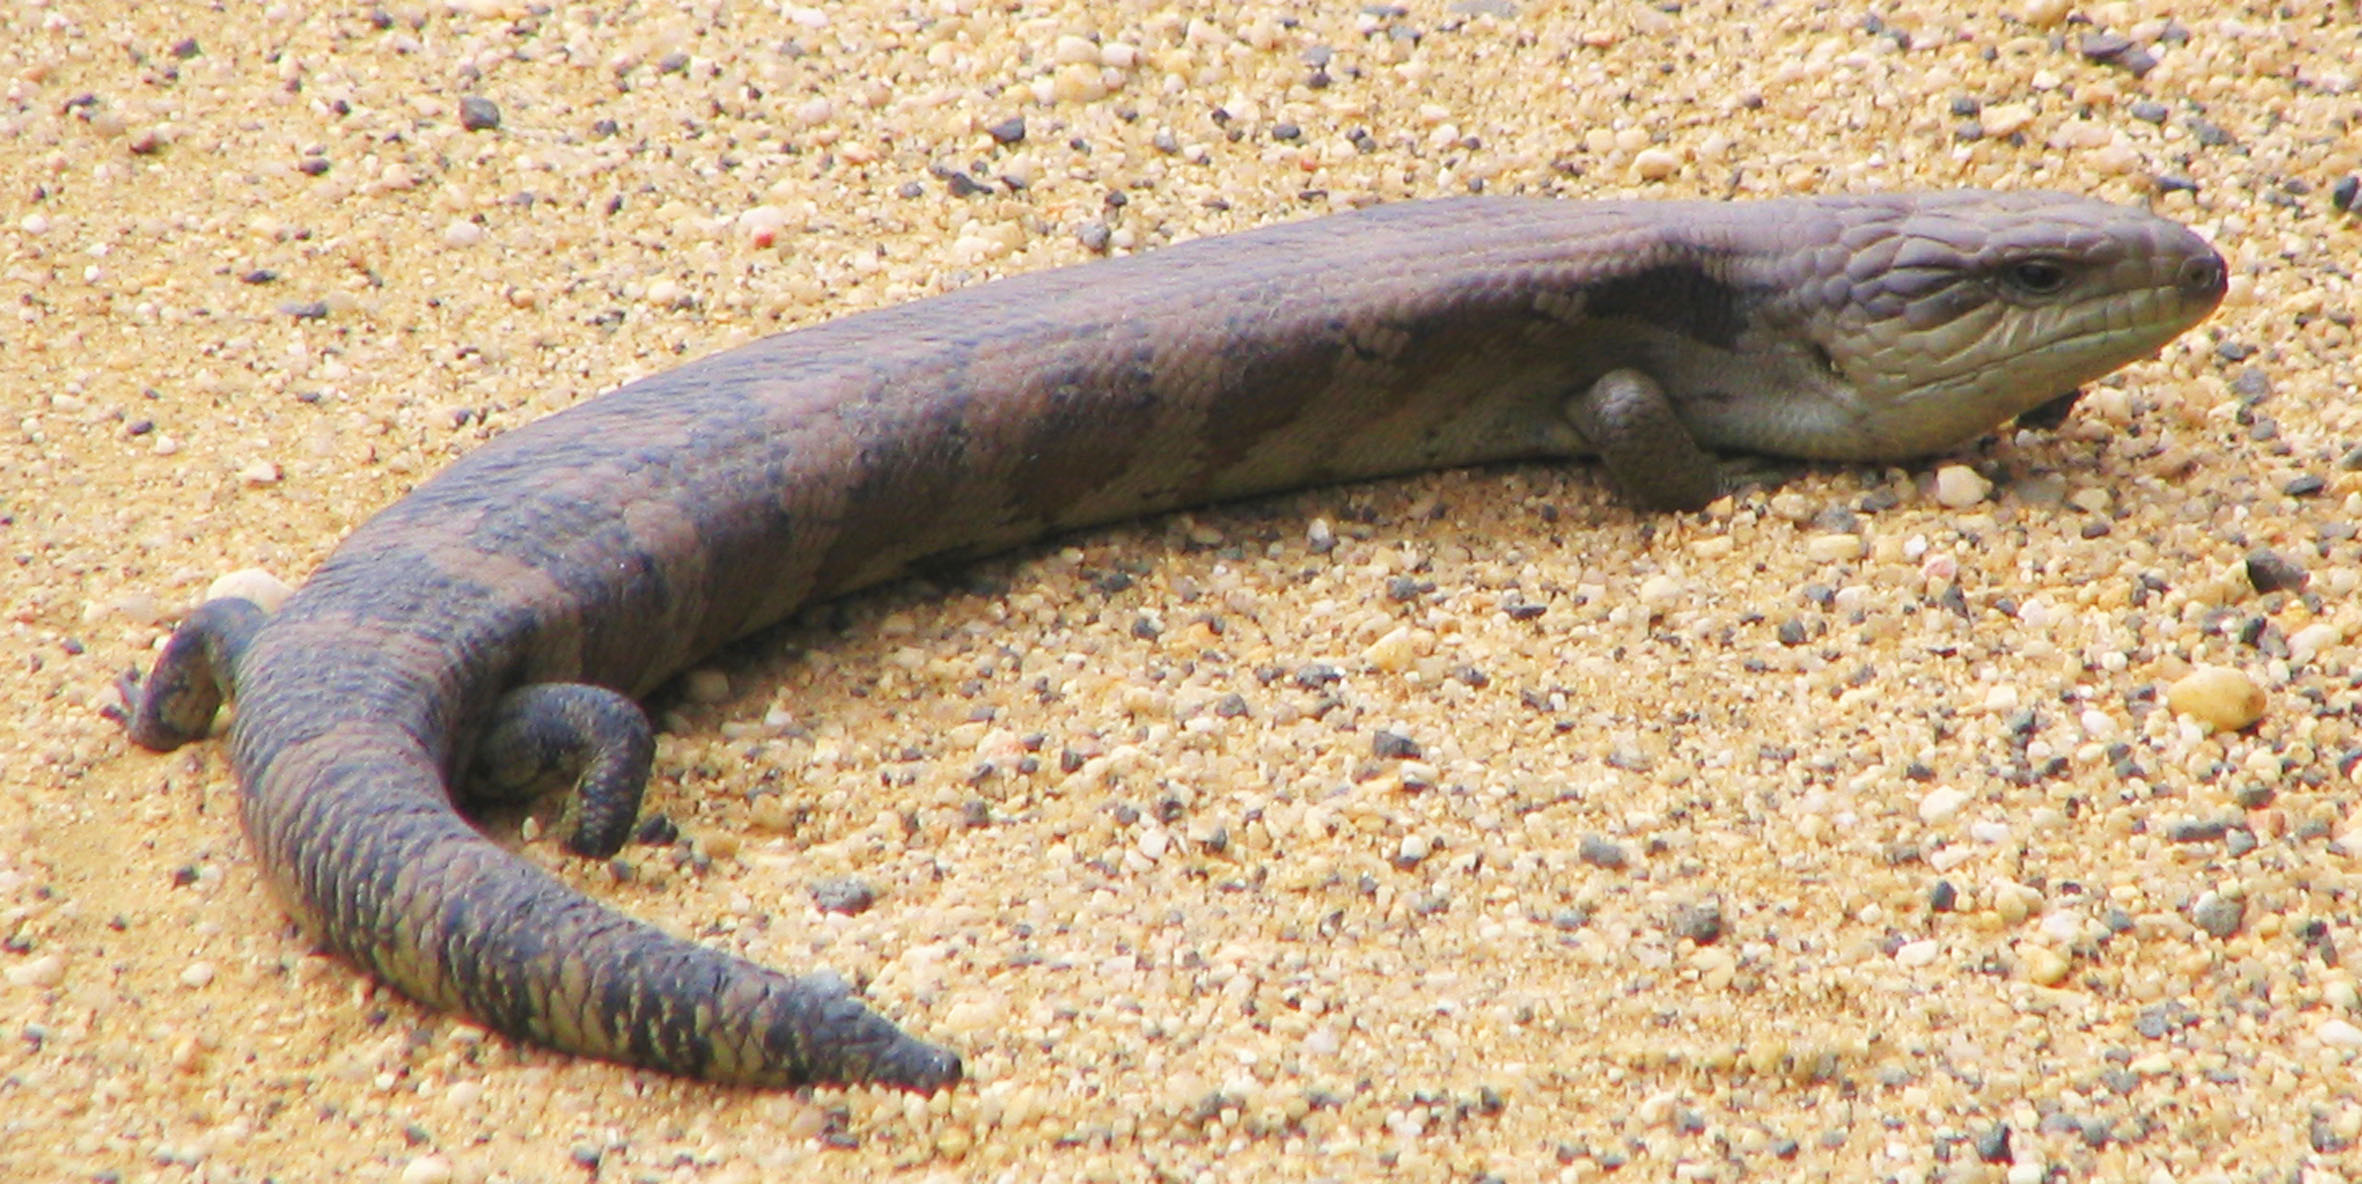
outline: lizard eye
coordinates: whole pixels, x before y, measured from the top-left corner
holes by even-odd
[[[2070,271],[2063,265],[2051,259],[2033,258],[2018,261],[2007,265],[2002,272],[2003,283],[2016,294],[2027,297],[2039,298],[2055,295],[2067,287]]]

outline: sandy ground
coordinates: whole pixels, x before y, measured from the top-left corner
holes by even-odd
[[[2332,195],[2362,164],[2362,34],[2351,4],[1552,5],[1535,0],[1176,7],[1142,3],[538,4],[51,3],[0,11],[0,384],[6,734],[0,738],[0,1177],[28,1180],[1071,1179],[2348,1179],[2362,1156],[2358,718],[2356,284],[2362,225]],[[2063,188],[2151,206],[2202,229],[2234,259],[2234,294],[2211,324],[2095,389],[2061,429],[2006,433],[1955,456],[1995,486],[1965,508],[1938,504],[1931,467],[1821,470],[1682,519],[1634,514],[1584,468],[1446,474],[1123,527],[865,598],[712,664],[694,695],[672,697],[655,799],[687,843],[634,849],[617,871],[520,846],[618,908],[777,965],[843,971],[887,1013],[967,1054],[973,1082],[943,1097],[719,1089],[547,1054],[410,1004],[310,949],[258,883],[220,747],[131,752],[101,709],[212,578],[249,567],[297,580],[354,525],[481,440],[647,372],[773,330],[1036,268],[1383,200],[1468,192],[1715,197],[1953,185]],[[2167,706],[2167,689],[2201,666],[2238,670],[2266,696],[2254,726],[2223,734]],[[849,875],[880,891],[866,914],[821,915],[812,884]],[[2259,592],[2247,560],[2266,551],[2302,572],[2303,587]]]

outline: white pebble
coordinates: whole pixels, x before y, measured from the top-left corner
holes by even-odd
[[[2039,29],[2050,28],[2065,20],[2073,9],[2073,0],[2029,0],[2022,13],[2022,18],[2028,26]]]
[[[11,985],[43,990],[58,986],[63,980],[64,963],[61,957],[53,953],[39,956],[22,963],[9,966],[0,976]]]
[[[1997,105],[1985,109],[1981,120],[1985,138],[1990,139],[2005,138],[2026,128],[2033,121],[2034,111],[2030,105],[2022,103]]]
[[[1895,961],[1900,965],[1908,967],[1922,967],[1932,964],[1940,954],[1940,943],[1932,938],[1906,943],[1898,948],[1893,955]]]
[[[191,988],[202,988],[210,984],[216,976],[216,969],[212,963],[205,961],[198,961],[188,964],[180,973],[178,978],[182,985]]]
[[[1972,794],[1954,787],[1941,787],[1930,792],[1921,799],[1918,809],[1919,816],[1924,824],[1936,825],[1951,821],[1965,804],[1972,799]]]
[[[2322,651],[2343,641],[2341,631],[2335,626],[2325,622],[2316,622],[2300,629],[2290,635],[2287,642],[2291,660],[2299,664],[2308,664]]]
[[[2339,1048],[2362,1048],[2362,1028],[2342,1019],[2332,1018],[2323,1022],[2316,1030],[2316,1034],[2323,1044]]]
[[[446,225],[440,237],[447,248],[460,249],[476,246],[484,240],[485,233],[482,227],[471,221],[459,220]]]
[[[213,581],[204,594],[204,600],[228,598],[243,599],[255,604],[266,612],[275,612],[294,591],[290,585],[269,572],[258,568],[248,568],[229,572]]]
[[[1633,158],[1632,171],[1637,179],[1644,181],[1661,181],[1672,177],[1678,173],[1683,162],[1679,154],[1661,147],[1651,147],[1640,152]]]
[[[400,1174],[401,1184],[445,1184],[454,1179],[454,1169],[449,1160],[441,1155],[427,1155],[413,1160],[406,1164]]]
[[[1668,608],[1678,597],[1681,591],[1679,582],[1669,576],[1658,574],[1644,579],[1637,590],[1638,602],[1653,613]]]
[[[1983,502],[1993,490],[1993,484],[1967,465],[1952,464],[1940,467],[1935,474],[1935,498],[1940,505],[1953,509],[1963,509]]]
[[[240,480],[248,486],[259,487],[277,483],[281,479],[282,471],[276,463],[265,460],[257,460],[240,468],[237,474]]]
[[[787,212],[777,206],[765,204],[755,206],[741,212],[735,220],[738,231],[760,246],[769,246],[789,221]]]

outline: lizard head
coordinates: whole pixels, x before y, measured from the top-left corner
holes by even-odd
[[[1829,435],[1859,442],[1859,450],[1818,452],[1827,459],[1896,459],[1946,450],[2158,349],[2211,314],[2226,291],[2226,262],[2203,238],[2177,223],[2137,210],[2062,193],[1932,193],[1901,198],[1841,227],[1832,242],[1816,251],[1816,280],[1794,287],[1795,308],[1855,431]]]

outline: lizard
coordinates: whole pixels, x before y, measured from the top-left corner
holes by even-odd
[[[710,1081],[772,1087],[865,1083],[930,1093],[962,1080],[959,1054],[907,1033],[827,971],[796,977],[608,910],[479,832],[460,808],[571,784],[557,832],[572,852],[612,856],[631,835],[655,745],[640,698],[708,652],[809,605],[930,565],[1135,516],[1300,487],[1505,460],[1596,457],[1614,485],[1647,508],[1695,511],[1722,495],[1725,452],[1840,462],[1903,461],[1946,452],[2159,348],[2209,315],[2227,291],[2225,260],[2196,232],[2146,211],[2055,192],[1948,191],[1735,201],[1610,201],[1469,197],[1385,204],[1011,278],[777,334],[650,376],[495,437],[363,523],[271,614],[237,596],[202,603],[173,630],[144,682],[123,678],[128,739],[158,752],[206,736],[226,698],[243,828],[274,895],[317,941],[414,1000],[557,1049]]]

